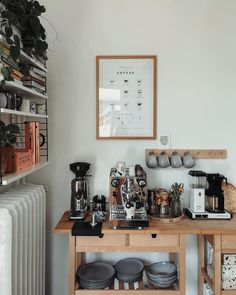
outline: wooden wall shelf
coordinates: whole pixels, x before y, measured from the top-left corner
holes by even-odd
[[[182,157],[187,152],[189,152],[195,160],[196,159],[227,159],[227,150],[218,150],[213,149],[209,150],[193,149],[145,149],[145,156],[147,156],[150,152],[154,152],[156,156],[159,156],[163,151],[170,157],[172,153],[176,151]]]

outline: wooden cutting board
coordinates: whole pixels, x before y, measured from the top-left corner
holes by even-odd
[[[229,211],[230,212],[236,212],[236,187],[230,183],[229,182],[227,186],[224,182],[222,189],[224,190],[224,194],[225,202],[224,200],[225,205],[225,209]]]

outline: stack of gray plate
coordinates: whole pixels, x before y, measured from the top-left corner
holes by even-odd
[[[116,272],[116,278],[121,281],[130,283],[132,282],[140,281],[143,275],[143,271],[144,267],[143,263],[139,260],[134,258],[127,258],[117,262],[115,266]]]
[[[114,281],[115,275],[115,270],[113,266],[107,263],[103,262],[93,262],[95,263],[90,263],[81,265],[78,269],[77,272],[77,280],[81,288],[86,289],[103,289],[112,285]]]
[[[153,285],[156,287],[161,288],[168,288],[172,286],[177,279],[177,270],[176,266],[172,263],[168,262],[157,262],[159,263],[154,263],[148,266],[146,270],[147,276],[148,281]]]

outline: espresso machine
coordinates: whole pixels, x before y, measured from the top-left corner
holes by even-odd
[[[149,223],[146,210],[147,188],[146,173],[140,165],[135,165],[134,173],[126,167],[124,175],[118,172],[116,168],[111,168],[110,179],[109,194],[110,208],[110,218],[109,222],[111,227],[115,229],[118,228],[132,228],[137,229],[147,227]]]
[[[231,219],[231,215],[224,207],[224,193],[222,189],[222,184],[225,180],[227,184],[227,179],[222,175],[218,173],[208,174],[202,171],[196,170],[189,171],[190,179],[190,208],[184,209],[187,216],[193,219]]]
[[[88,200],[88,176],[90,175],[86,175],[86,174],[89,169],[91,165],[91,164],[83,162],[76,162],[70,164],[70,170],[74,173],[76,177],[71,181],[71,200],[70,215],[70,219],[75,220],[80,219],[84,219],[86,215],[87,214],[89,201]]]

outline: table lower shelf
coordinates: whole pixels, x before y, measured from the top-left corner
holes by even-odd
[[[114,284],[109,288],[98,290],[90,289],[92,290],[84,289],[79,289],[77,284],[77,288],[75,291],[75,295],[82,295],[91,294],[96,295],[109,294],[117,294],[115,295],[123,294],[136,295],[140,294],[145,295],[159,295],[181,295],[179,290],[178,287],[178,280],[171,288],[163,289],[156,288],[150,284],[146,283],[142,280],[138,282],[132,283],[125,283],[116,279],[115,278]]]
[[[203,268],[202,267],[201,272],[203,276],[203,277],[207,283],[209,287],[213,290],[213,283],[211,279],[209,277],[205,269]],[[229,290],[224,289],[224,291],[222,288],[221,293],[223,295],[234,295],[236,294],[236,290],[234,289],[227,289]]]

